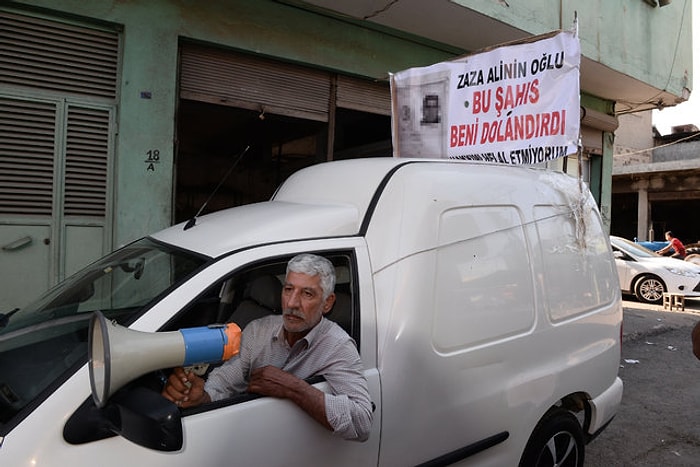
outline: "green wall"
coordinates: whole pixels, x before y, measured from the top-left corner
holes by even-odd
[[[82,20],[123,29],[121,88],[119,104],[113,231],[114,247],[171,224],[177,95],[177,59],[178,43],[181,38],[205,42],[359,76],[384,79],[388,72],[442,61],[466,51],[401,34],[391,33],[376,27],[366,27],[355,21],[326,16],[285,3],[268,0],[215,0],[209,1],[177,0],[20,0],[10,6],[43,8],[50,18],[62,13],[68,20]],[[593,1],[545,0],[498,2],[490,0],[454,0],[480,12],[533,34],[570,27],[577,10],[583,54],[615,69],[678,95],[691,81],[690,26],[678,33],[678,25],[690,18],[690,0],[675,0],[667,7],[653,8],[642,0]],[[157,152],[159,161],[151,166],[145,160]],[[687,70],[688,83],[682,79]]]
[[[441,61],[463,51],[445,46],[438,48],[362,27],[351,21],[343,21],[272,1],[260,0],[255,1],[237,0],[204,2],[155,0],[112,1],[102,0],[32,0],[12,3],[19,8],[28,7],[49,17],[63,16],[69,21],[93,22],[101,26],[112,25],[123,30],[121,84],[116,151],[115,215],[113,233],[114,247],[171,224],[176,117],[178,43],[181,38],[218,44],[223,46],[317,66],[359,76],[386,79],[387,73],[415,65]],[[145,161],[157,151],[159,161],[151,165]]]
[[[541,34],[557,29],[570,29],[577,17],[582,55],[658,89],[663,89],[680,96],[684,87],[692,88],[691,0],[673,0],[668,6],[654,7],[644,0],[530,0],[526,1],[452,0],[454,2],[532,34]]]

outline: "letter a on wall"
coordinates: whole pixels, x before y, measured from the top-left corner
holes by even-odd
[[[393,142],[395,157],[445,158],[514,164],[540,163],[576,152],[580,127],[580,95],[579,91],[580,47],[578,36],[572,31],[556,31],[551,33],[429,66],[405,70],[391,75]]]

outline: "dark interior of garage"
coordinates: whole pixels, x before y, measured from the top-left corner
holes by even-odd
[[[700,242],[700,220],[697,215],[700,210],[700,199],[680,199],[671,201],[651,201],[650,218],[653,231],[653,240],[663,241],[665,232],[670,230],[686,245]],[[612,196],[612,209],[611,234],[633,240],[637,237],[637,193],[619,193]]]
[[[700,220],[697,214],[700,210],[700,200],[694,199],[682,199],[673,201],[655,201],[651,203],[651,217],[653,224],[654,234],[655,240],[663,240],[665,232],[670,230],[686,245],[700,242]]]
[[[175,195],[175,222],[181,222],[194,216],[206,202],[202,214],[240,205],[268,200],[280,184],[291,174],[304,167],[328,160],[329,137],[333,139],[332,160],[362,157],[391,157],[391,118],[387,116],[345,109],[337,109],[332,133],[328,123],[248,110],[239,108],[181,99],[178,107]],[[241,156],[247,146],[248,150]],[[221,182],[220,187],[212,194]]]

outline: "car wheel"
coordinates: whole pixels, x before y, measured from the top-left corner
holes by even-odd
[[[659,279],[653,276],[644,276],[638,280],[635,285],[635,295],[637,299],[645,303],[660,303],[663,297],[663,294],[666,290],[665,284]]]
[[[571,413],[559,407],[550,411],[538,424],[530,437],[520,462],[520,467],[550,467],[554,466],[569,467],[582,467],[584,463],[584,442],[582,430],[577,418]]]

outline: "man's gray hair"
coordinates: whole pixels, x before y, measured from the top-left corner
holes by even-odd
[[[304,274],[311,276],[319,275],[324,301],[334,290],[336,278],[335,275],[335,269],[332,263],[325,257],[307,253],[302,253],[292,258],[288,263],[286,273],[292,272]]]

